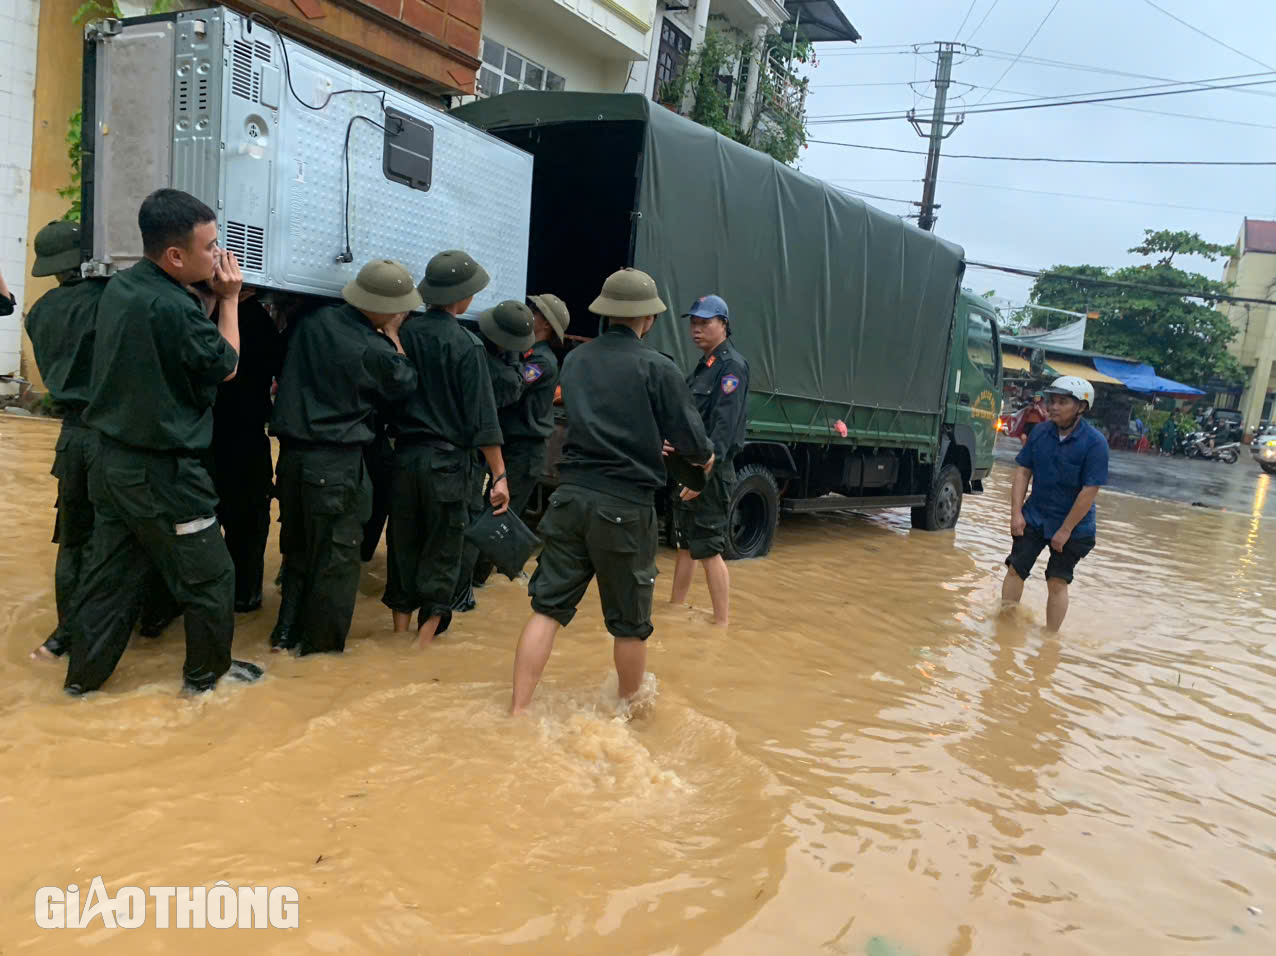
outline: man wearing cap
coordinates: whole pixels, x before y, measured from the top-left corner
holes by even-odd
[[[32,277],[56,276],[60,285],[44,294],[30,309],[25,322],[38,369],[62,421],[52,471],[58,482],[54,541],[58,546],[55,570],[55,591],[58,625],[49,638],[32,653],[32,657],[47,659],[64,655],[69,648],[70,615],[84,557],[92,533],[94,516],[88,490],[88,473],[95,441],[92,431],[81,423],[90,391],[97,306],[106,285],[104,280],[80,278],[80,224],[63,220],[48,224],[37,233],[34,242],[36,256],[32,269]]]
[[[417,374],[397,341],[397,329],[409,312],[421,304],[411,273],[397,261],[379,260],[367,263],[342,290],[343,303],[322,307],[299,322],[289,341],[270,427],[281,443],[275,481],[280,504],[280,549],[283,555],[282,598],[277,624],[271,636],[272,651],[296,648],[300,654],[343,651],[353,615],[359,580],[363,527],[371,511],[371,483],[364,464],[364,446],[373,440],[372,416],[377,403],[399,401],[411,394],[417,383]]]
[[[1048,588],[1047,629],[1058,632],[1068,611],[1068,591],[1077,563],[1094,549],[1096,538],[1095,501],[1100,487],[1108,482],[1108,446],[1101,433],[1082,418],[1094,402],[1094,388],[1086,379],[1064,375],[1045,390],[1049,420],[1036,426],[1016,458],[1017,468],[1013,479],[1011,509],[1012,550],[1005,562],[1008,568],[1001,595],[1006,606],[1020,603],[1025,582],[1041,552],[1048,546],[1051,552],[1045,574]],[[1025,498],[1031,481],[1032,493],[1025,505]]]
[[[502,439],[485,347],[479,337],[463,328],[456,319],[469,309],[475,295],[487,286],[490,277],[480,264],[462,250],[448,250],[432,258],[417,289],[430,310],[409,320],[400,331],[404,350],[418,371],[420,384],[397,409],[392,429],[396,437],[395,471],[392,480],[388,540],[389,562],[384,604],[391,609],[396,633],[412,630],[412,614],[419,613],[416,628],[419,646],[426,647],[449,626],[468,516],[467,494],[471,486],[475,449],[480,451],[492,476],[488,493],[497,514],[507,510],[509,495],[501,447]],[[481,320],[490,331],[500,326],[493,309]]]
[[[535,344],[523,354],[521,367],[522,393],[517,403],[498,410],[504,440],[503,453],[510,489],[510,510],[522,517],[532,494],[545,472],[549,440],[554,428],[554,399],[559,376],[559,366],[551,342],[562,343],[570,322],[570,314],[564,302],[552,294],[531,295],[528,300],[534,319]],[[473,584],[480,587],[491,573],[492,563],[481,557],[475,568]]]
[[[529,587],[533,613],[520,638],[515,658],[511,713],[526,711],[549,656],[558,627],[569,625],[592,578],[597,575],[602,610],[613,644],[620,699],[628,701],[639,691],[645,671],[647,638],[652,634],[651,611],[656,569],[657,528],[653,497],[666,483],[661,440],[710,474],[714,465],[713,448],[681,374],[671,360],[640,342],[665,308],[650,275],[626,268],[609,277],[590,311],[611,320],[606,332],[567,355],[560,378],[568,428],[559,469],[560,484],[538,529],[545,544]]]
[[[696,561],[703,566],[713,607],[715,624],[726,628],[729,621],[729,571],[723,557],[727,542],[729,505],[736,481],[733,459],[743,448],[747,423],[748,363],[731,344],[728,304],[715,294],[698,299],[684,317],[689,319],[692,341],[704,354],[687,381],[706,429],[714,445],[716,465],[702,492],[679,487],[674,503],[674,526],[677,555],[670,603],[683,604],[691,587]]]
[[[215,515],[217,498],[204,461],[212,439],[212,408],[218,384],[235,376],[239,361],[238,300],[243,278],[234,255],[218,249],[215,213],[195,197],[175,189],[160,189],[145,198],[138,215],[144,258],[111,278],[98,305],[90,390],[82,420],[98,433],[98,447],[90,467],[89,490],[94,510],[94,528],[72,616],[71,643],[65,689],[75,695],[95,690],[108,679],[124,650],[139,612],[149,568],[156,567],[184,615],[186,634],[184,689],[189,692],[209,691],[224,674],[241,681],[255,681],[262,673],[257,665],[232,660],[234,569]],[[220,302],[218,323],[209,322],[197,297],[187,287],[206,280]]]
[[[523,370],[518,360],[520,355],[530,349],[534,342],[534,321],[530,309],[521,302],[508,300],[481,314],[477,322],[478,336],[484,342],[499,422],[503,421],[503,416],[518,403],[523,389]],[[472,541],[464,540],[452,606],[453,611],[466,612],[474,609],[473,578],[479,558],[479,549]],[[471,480],[467,503],[469,521],[473,522],[481,515],[486,504],[484,490],[488,475],[482,455],[476,451],[471,454]],[[503,440],[502,454],[507,472],[507,484],[512,490],[513,480],[509,474],[510,462],[506,445]]]

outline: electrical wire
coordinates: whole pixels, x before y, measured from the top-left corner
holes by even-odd
[[[1178,23],[1218,45],[1240,56],[1269,70],[1276,70],[1276,68],[1232,46],[1172,13],[1151,0],[1144,0],[1145,3]]]
[[[966,267],[999,272],[1031,278],[1061,279],[1084,284],[1130,289],[1215,302],[1227,302],[1276,305],[1276,300],[1271,300],[1202,291],[1198,292],[1112,279],[1090,277],[1058,272],[1028,269],[967,260]]]
[[[1001,105],[995,104],[982,108],[972,108],[965,111],[964,116],[1065,106],[1082,105],[1158,97],[1214,90],[1222,90],[1273,84],[1276,80],[1262,80],[1218,86],[1200,86],[1189,89],[1164,91],[1103,97],[1079,98],[1055,102],[1025,103],[1019,105]],[[822,117],[811,117],[808,125],[822,125],[832,123],[865,122],[909,118],[905,112],[885,114],[851,114],[844,118],[830,116]],[[1007,101],[1007,104],[1020,103],[1020,101]]]
[[[352,263],[354,258],[350,240],[349,215],[350,184],[351,182],[349,156],[350,135],[355,122],[361,120],[370,124],[385,132],[389,136],[398,136],[403,130],[402,120],[398,120],[399,128],[392,132],[384,125],[362,114],[356,114],[350,118],[345,135],[344,154],[345,182],[345,195],[343,207],[344,230],[345,236],[345,250],[336,257],[335,261],[339,263]]]
[[[972,1],[965,14],[959,26],[953,35],[955,39],[959,37],[967,22],[968,22],[973,11],[979,0],[972,0]]]
[[[999,4],[999,0],[994,0],[991,6],[971,32],[967,38],[966,42],[970,42],[980,30]]]
[[[286,18],[270,19],[259,13],[254,12],[249,14],[249,22],[259,22],[267,26],[274,34],[279,43],[283,55],[286,81],[290,93],[300,105],[309,110],[320,111],[326,108],[335,96],[350,94],[365,94],[379,97],[381,110],[384,114],[386,93],[385,89],[345,89],[328,92],[322,103],[316,106],[301,98],[293,86],[289,58],[285,41],[278,25]]]
[[[1196,85],[1211,89],[1229,89],[1233,87],[1213,85],[1230,81],[1272,77],[1269,82],[1276,83],[1276,72],[1268,71],[1208,78],[1190,81],[1168,81],[1131,87],[1089,91],[1079,93],[1050,95],[1030,93],[1021,93],[1019,99],[1001,100],[988,104],[986,108],[1037,103],[1051,106],[1053,101],[1066,98],[1098,97],[1116,94],[1160,90],[1170,86]],[[885,115],[896,112],[887,110],[873,112],[842,114],[822,114],[809,117],[812,121],[823,121],[836,118]],[[1194,92],[1195,90],[1172,91],[1175,92]],[[991,91],[991,87],[979,87]],[[1002,92],[1015,93],[1007,90]]]
[[[1242,211],[1168,203],[1147,201],[1042,190],[999,184],[975,183],[949,179],[943,179],[944,186],[955,185],[976,188],[998,190],[1065,198],[1131,205],[1204,212],[1240,216],[1248,215]]]
[[[994,88],[998,86],[1015,66],[1031,44],[1036,38],[1060,4],[1063,0],[1054,0],[1053,4],[1019,52],[999,78],[992,86]],[[991,89],[975,103],[976,107],[986,98]]]
[[[1017,162],[1106,165],[1160,166],[1276,166],[1276,160],[1258,161],[1242,160],[1136,160],[1012,156],[943,153],[944,160],[955,159],[1009,161]],[[923,156],[929,155],[927,151],[813,139],[808,139],[809,143],[838,146],[877,151]]]
[[[1125,71],[1036,57],[1022,57],[1021,64],[1061,69],[1127,78],[1169,82],[1175,82],[1170,77]],[[1014,54],[979,47],[981,57],[1004,61],[1013,59]],[[1245,90],[1245,94],[1272,97],[1276,97],[1276,92]],[[1014,92],[1003,88],[1002,92]]]

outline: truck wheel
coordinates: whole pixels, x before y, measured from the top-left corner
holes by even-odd
[[[777,483],[769,469],[760,465],[746,465],[738,474],[728,513],[728,534],[725,556],[728,560],[762,557],[771,549],[778,520],[780,498]]]
[[[962,505],[963,483],[961,473],[957,466],[950,464],[943,467],[927,498],[926,504],[912,509],[912,527],[930,531],[950,530],[957,524]]]

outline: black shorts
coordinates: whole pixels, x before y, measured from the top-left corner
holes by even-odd
[[[1021,579],[1027,580],[1041,552],[1049,546],[1049,540],[1037,526],[1027,525],[1024,535],[1014,537],[1010,555],[1006,559],[1005,564],[1014,570]],[[1045,573],[1047,579],[1060,579],[1068,584],[1072,583],[1076,564],[1092,551],[1096,543],[1095,538],[1079,538],[1072,536],[1066,543],[1062,552],[1051,550]]]
[[[673,507],[675,547],[680,550],[688,550],[693,560],[702,560],[721,555],[726,550],[730,501],[736,482],[734,470],[729,463],[721,468],[715,468],[706,481],[706,486],[700,495],[688,501],[682,501],[676,488],[673,497]]]
[[[657,529],[655,510],[650,504],[641,505],[577,486],[562,485],[554,492],[537,530],[545,544],[528,588],[533,609],[565,626],[571,622],[591,580],[597,575],[599,595],[607,630],[613,637],[647,639],[652,632],[651,613],[656,570]]]

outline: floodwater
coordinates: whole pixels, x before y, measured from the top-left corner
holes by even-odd
[[[389,633],[389,614],[378,602],[385,557],[369,565],[348,651],[342,658],[271,657],[264,650],[278,596],[240,622],[235,655],[268,663],[266,681],[179,700],[180,625],[155,642],[136,639],[104,692],[78,702],[62,696],[60,666],[30,664],[25,653],[52,628],[51,461],[56,425],[0,419],[0,809],[6,850],[0,860],[0,951],[19,952],[182,953],[386,953],[1045,954],[1276,953],[1276,551],[1272,521],[1260,518],[1270,479],[1257,480],[1252,517],[1104,494],[1099,549],[1082,565],[1063,635],[1043,634],[1044,581],[1034,578],[1020,613],[998,613],[1008,507],[1004,476],[968,505],[956,535],[910,532],[906,513],[788,520],[769,559],[733,565],[733,629],[725,635],[710,627],[702,581],[690,609],[658,606],[650,657],[655,699],[630,723],[613,717],[609,646],[592,593],[558,643],[530,720],[506,719],[513,644],[529,609],[521,587],[501,579],[437,646],[419,653]],[[300,892],[298,929],[126,929],[40,930],[33,919],[36,888],[87,884],[97,875],[107,886],[290,885]],[[667,593],[672,562],[663,554],[658,595]]]

